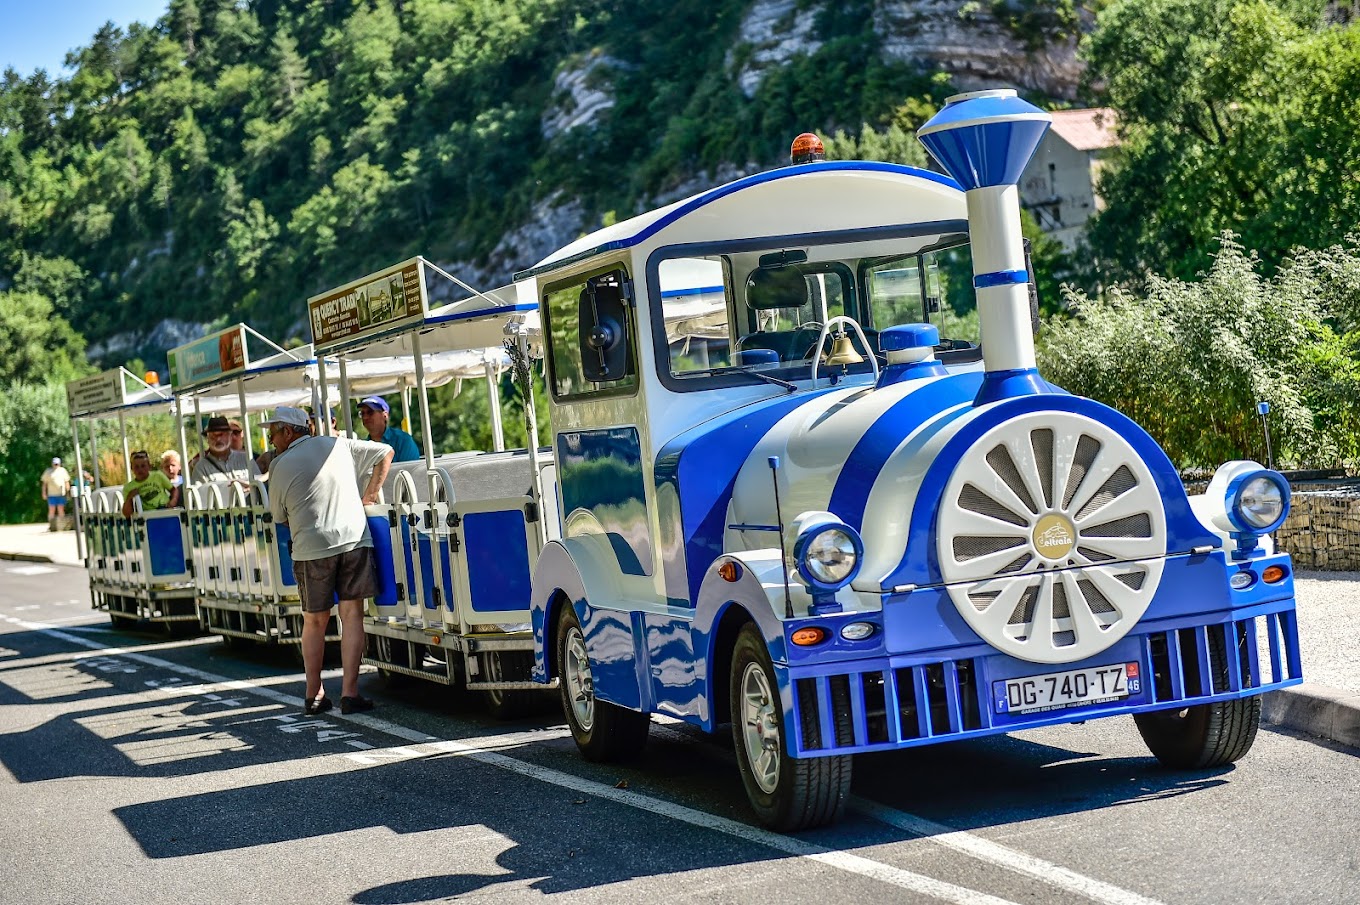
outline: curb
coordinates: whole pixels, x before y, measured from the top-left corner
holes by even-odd
[[[1360,749],[1360,694],[1349,692],[1311,683],[1306,683],[1300,686],[1267,693],[1262,696],[1262,722],[1279,726],[1348,746]]]
[[[45,563],[51,563],[55,562],[51,557],[43,554],[38,554],[22,552],[20,553],[0,551],[0,559],[6,560],[17,561]]]

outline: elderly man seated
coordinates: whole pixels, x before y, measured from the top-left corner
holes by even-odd
[[[191,476],[194,483],[213,481],[233,481],[248,482],[252,477],[260,474],[259,469],[244,449],[234,449],[232,427],[228,419],[221,416],[212,416],[202,434],[206,439],[208,447],[205,453],[195,458],[191,465]]]

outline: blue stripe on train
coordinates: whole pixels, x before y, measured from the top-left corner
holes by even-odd
[[[971,372],[946,377],[924,385],[905,396],[877,418],[856,444],[841,470],[829,502],[828,509],[858,531],[863,529],[863,515],[872,487],[895,450],[914,432],[946,410],[972,401],[983,381],[982,372]]]

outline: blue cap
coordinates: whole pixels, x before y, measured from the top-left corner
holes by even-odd
[[[945,169],[965,189],[1016,184],[1052,122],[1049,114],[1019,98],[1014,90],[1002,89],[957,95],[948,99],[945,107],[918,131],[918,138]]]
[[[926,322],[889,327],[881,331],[879,338],[879,349],[886,353],[939,345],[939,329],[934,325]]]
[[[371,396],[360,399],[359,406],[367,406],[373,409],[381,411],[385,413],[390,413],[390,408],[387,402],[381,396]]]

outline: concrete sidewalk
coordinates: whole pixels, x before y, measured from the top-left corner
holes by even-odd
[[[1263,721],[1360,749],[1360,572],[1306,572],[1296,575],[1296,601],[1305,684],[1297,687],[1267,694],[1263,698]],[[38,561],[81,567],[85,565],[77,556],[76,532],[49,532],[46,524],[28,525],[0,525],[0,560]]]
[[[0,560],[16,560],[53,563],[84,567],[84,562],[77,554],[77,536],[75,531],[50,532],[46,523],[18,525],[0,525]]]

